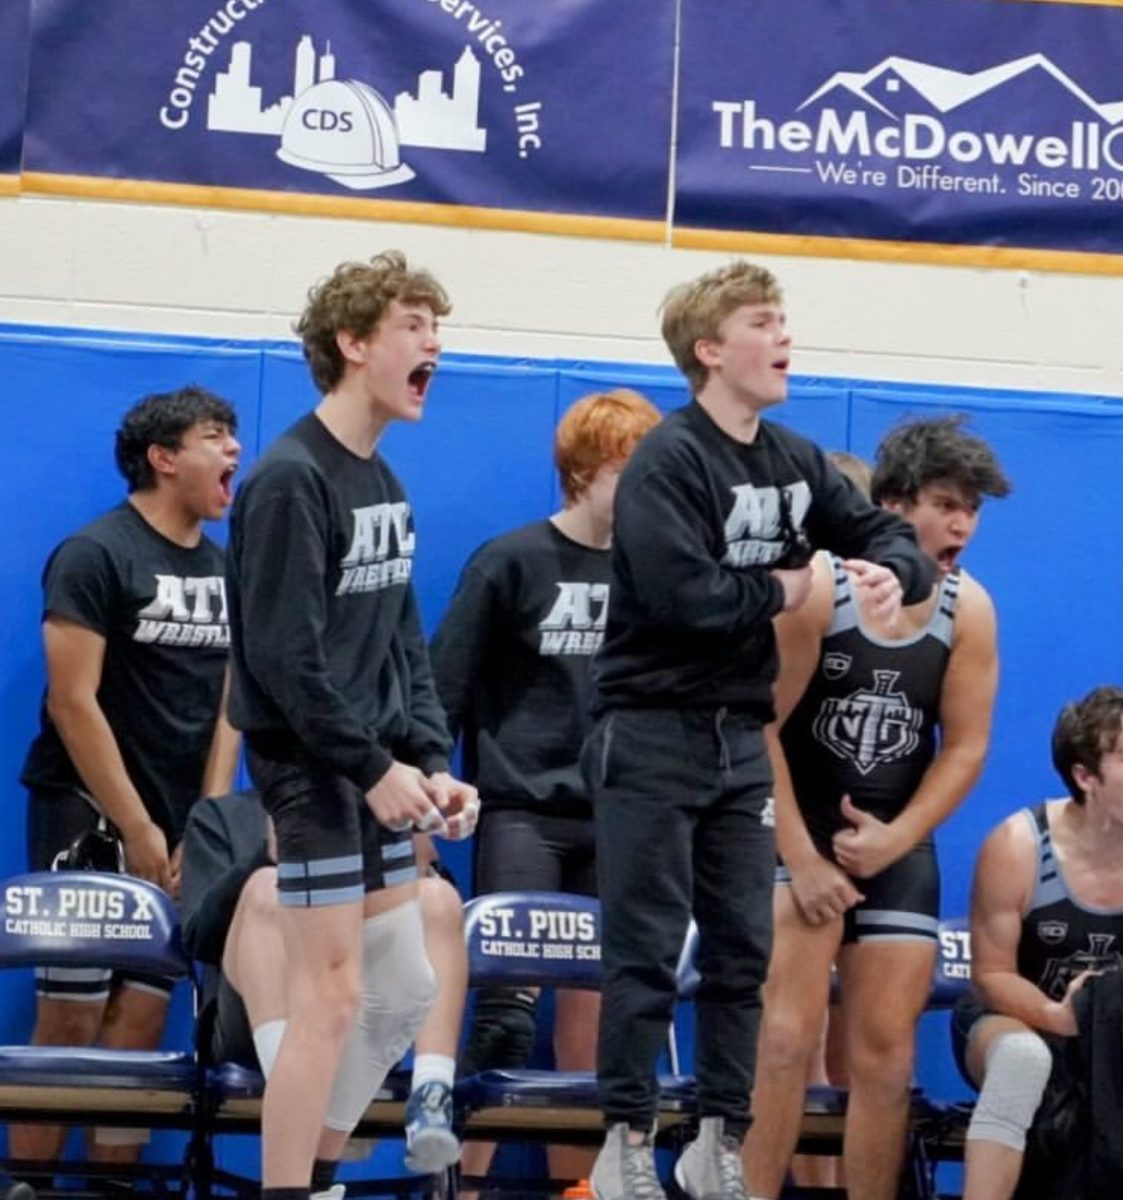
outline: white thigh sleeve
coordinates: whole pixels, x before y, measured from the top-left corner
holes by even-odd
[[[348,1132],[354,1128],[390,1071],[410,1046],[427,1015],[436,993],[436,978],[426,954],[420,905],[414,900],[364,921],[363,937],[362,994],[357,1019],[346,1042],[333,1086],[325,1124],[334,1130]]]

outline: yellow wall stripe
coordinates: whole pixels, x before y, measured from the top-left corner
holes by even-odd
[[[1023,0],[1023,2],[1030,2],[1056,4],[1082,4],[1088,6],[1096,6],[1123,7],[1123,0]]]
[[[663,241],[665,231],[663,222],[399,201],[383,201],[366,198],[324,196],[285,192],[27,172],[22,175],[23,191],[88,198],[226,208],[303,215],[472,227],[640,241]]]
[[[1123,275],[1123,255],[1043,250],[1013,247],[952,245],[853,238],[841,238],[678,228],[674,232],[672,245],[682,248],[869,260],[909,263],[1117,275]]]

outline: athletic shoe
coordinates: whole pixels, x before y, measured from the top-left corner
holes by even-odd
[[[674,1175],[675,1181],[691,1200],[748,1200],[743,1174],[740,1140],[724,1133],[724,1120],[720,1117],[701,1118],[698,1137],[687,1146],[675,1166]]]
[[[459,1161],[461,1145],[452,1128],[453,1120],[452,1092],[448,1085],[436,1080],[431,1080],[412,1090],[406,1108],[405,1133],[407,1150],[405,1161],[407,1168],[422,1174],[437,1174]]]
[[[617,1123],[609,1128],[603,1146],[596,1160],[589,1180],[597,1200],[667,1200],[657,1175],[655,1165],[653,1138],[647,1134],[639,1144],[632,1144],[629,1140],[630,1129],[626,1123]]]
[[[345,1192],[345,1185],[341,1183],[337,1183],[328,1189],[320,1191],[315,1191],[310,1193],[310,1200],[344,1200]]]

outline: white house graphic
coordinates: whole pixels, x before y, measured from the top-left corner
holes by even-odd
[[[1044,55],[1036,53],[974,73],[961,72],[897,56],[890,56],[865,72],[838,71],[805,99],[797,112],[838,90],[844,92],[895,120],[899,116],[872,92],[875,86],[883,84],[885,93],[898,93],[902,81],[919,94],[938,111],[945,114],[1031,71],[1039,70],[1052,77],[1055,82],[1107,123],[1113,125],[1123,120],[1123,101],[1099,103]]]

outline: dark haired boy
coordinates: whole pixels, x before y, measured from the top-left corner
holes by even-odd
[[[126,870],[177,894],[180,880],[178,846],[191,804],[202,795],[229,790],[235,766],[238,740],[220,715],[229,641],[222,552],[203,532],[203,522],[221,518],[232,500],[231,484],[239,459],[235,413],[228,402],[196,386],[144,398],[126,414],[116,435],[116,462],[129,487],[127,500],[65,540],[52,552],[43,575],[47,683],[39,732],[29,749],[20,778],[30,792],[26,819],[30,868],[49,869],[79,836],[106,826],[120,838]],[[113,979],[109,970],[39,969],[34,1044],[90,1045],[95,1039],[124,1049],[157,1046],[167,1010],[167,985],[159,980]],[[16,1157],[43,1160],[57,1158],[65,1130],[42,1126],[12,1126],[11,1148]],[[106,1161],[134,1156],[136,1137],[98,1130],[93,1155]]]
[[[979,1094],[966,1135],[964,1200],[1006,1200],[1013,1195],[1114,1197],[1119,1194],[1118,1106],[1111,1101],[1118,1084],[1118,1034],[1106,1002],[1102,1013],[1094,995],[1077,997],[1093,978],[1123,969],[1123,689],[1102,685],[1061,710],[1052,734],[1052,761],[1069,794],[1016,811],[988,834],[976,862],[971,904],[972,994],[957,1004],[950,1033],[957,1066]],[[1037,1155],[1034,1170],[1022,1170],[1028,1132],[1039,1110],[1048,1113],[1053,1155]],[[1072,1116],[1062,1102],[1072,1100],[1072,1060],[1084,1062],[1091,1119]],[[1086,998],[1092,1007],[1082,1017],[1078,1011]]]
[[[998,673],[994,608],[984,587],[959,567],[959,557],[976,530],[983,496],[1004,497],[1011,489],[989,445],[966,430],[961,416],[909,421],[889,432],[877,449],[870,491],[875,502],[907,519],[938,571],[937,587],[887,620],[873,612],[838,559],[817,555],[809,600],[775,621],[781,664],[770,748],[776,777],[777,841],[782,862],[774,901],[775,940],[767,984],[753,1110],[757,1119],[744,1148],[751,1193],[773,1200],[779,1193],[802,1119],[805,1080],[827,1008],[832,963],[837,961],[841,985],[849,1094],[843,1155],[847,1182],[855,1195],[881,1200],[897,1196],[914,1062],[916,1025],[927,999],[937,942],[940,884],[933,832],[962,802],[979,775],[987,748]]]

